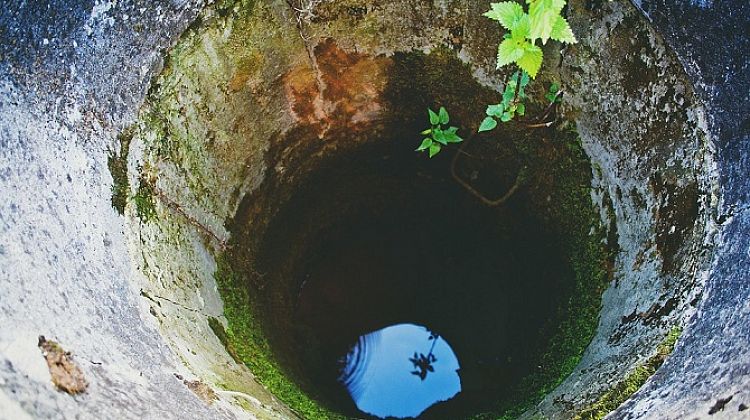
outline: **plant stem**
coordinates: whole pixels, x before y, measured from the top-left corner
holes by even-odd
[[[522,171],[519,171],[514,184],[504,195],[496,199],[491,199],[487,197],[473,187],[456,173],[456,165],[460,154],[469,154],[463,151],[464,147],[475,137],[472,135],[463,143],[453,158],[451,164],[451,175],[459,184],[485,204],[491,207],[495,207],[503,204],[520,188],[522,181]]]

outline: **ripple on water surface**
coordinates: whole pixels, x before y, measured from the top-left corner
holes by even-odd
[[[398,324],[361,336],[345,358],[345,365],[339,380],[344,384],[358,408],[364,412],[381,418],[392,417],[402,418],[415,417],[434,404],[452,398],[461,391],[461,381],[458,373],[459,363],[452,349],[444,339],[424,327],[412,324]]]

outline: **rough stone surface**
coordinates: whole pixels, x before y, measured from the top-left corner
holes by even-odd
[[[0,16],[0,202],[0,366],[0,418],[76,418],[231,418],[252,416],[223,400],[209,407],[172,374],[192,375],[164,343],[134,281],[121,220],[109,204],[111,180],[106,164],[108,149],[114,146],[114,135],[133,118],[152,78],[161,70],[162,54],[195,17],[202,5],[195,2],[84,2],[70,1],[34,2],[14,1],[4,4]],[[74,353],[90,385],[86,392],[74,397],[55,389],[36,342],[41,334]]]
[[[716,230],[712,209],[716,204],[715,166],[703,109],[677,59],[665,46],[660,36],[644,20],[638,19],[638,11],[628,3],[606,2],[594,7],[583,1],[570,1],[570,18],[581,42],[567,48],[562,64],[563,78],[572,92],[566,97],[570,112],[577,113],[578,130],[595,168],[594,197],[600,204],[603,219],[612,218],[611,233],[616,235],[619,249],[615,261],[615,279],[605,294],[598,332],[573,374],[529,414],[542,414],[548,417],[567,416],[565,406],[581,409],[622,379],[623,372],[630,372],[654,354],[655,346],[674,325],[680,326],[692,312],[701,293],[711,255]]]
[[[227,185],[206,204],[193,183],[162,185],[185,213],[164,206],[174,217],[155,225],[133,225],[134,213],[127,214],[128,224],[109,206],[112,180],[107,168],[107,151],[115,148],[115,134],[134,119],[151,81],[162,70],[162,56],[196,17],[203,5],[193,1],[76,2],[61,0],[41,6],[16,0],[0,9],[0,294],[0,418],[174,418],[291,417],[226,353],[207,325],[207,317],[221,317],[221,307],[211,275],[214,264],[207,250],[226,238],[222,224],[237,203]],[[601,203],[604,221],[614,212],[622,249],[616,268],[620,283],[609,290],[599,334],[576,373],[538,407],[541,413],[557,417],[569,412],[562,395],[584,389],[595,395],[651,354],[668,326],[694,313],[674,354],[638,394],[616,412],[612,418],[704,418],[719,401],[732,396],[713,416],[738,419],[740,404],[750,405],[750,290],[745,275],[750,264],[748,194],[750,120],[735,110],[748,109],[750,7],[742,1],[655,0],[635,2],[655,28],[641,28],[638,33],[648,33],[649,49],[633,52],[648,68],[675,60],[664,52],[658,33],[674,49],[696,92],[691,117],[693,131],[665,136],[687,140],[666,144],[656,160],[630,161],[620,158],[631,150],[613,150],[621,136],[602,143],[601,122],[582,115],[579,122],[587,151],[602,170],[595,198]],[[342,18],[333,9],[358,11],[356,0],[322,5],[321,16],[338,15],[303,36],[333,37],[344,50],[373,55],[445,45],[474,66],[474,76],[490,87],[502,82],[492,70],[492,52],[478,46],[493,42],[485,23],[466,23],[486,6],[474,2],[408,2],[375,7],[369,13]],[[73,352],[91,386],[76,397],[56,391],[36,344],[41,334]],[[672,248],[665,242],[659,247],[660,218],[672,220],[683,206],[671,200],[690,194],[691,185],[698,189],[704,211],[719,203],[717,212],[701,211],[698,224],[666,227],[665,235],[680,233],[684,243]],[[645,107],[662,106],[667,114],[677,93],[660,90],[662,85],[689,87],[680,78],[636,88],[619,103],[612,103],[610,121],[629,114],[622,108],[635,98]],[[639,321],[620,338],[625,343],[613,352],[605,345],[618,327],[616,321],[633,313],[639,320],[677,295],[676,309],[654,326]],[[142,262],[164,262],[141,250],[144,239],[157,254],[174,255],[166,238],[179,238],[180,259],[170,266],[184,271],[146,270]],[[217,384],[230,377],[243,384],[241,389],[216,390],[219,399],[209,406],[185,384]],[[262,173],[262,161],[249,151],[245,157],[253,173],[238,171],[234,176],[249,180],[240,193],[252,191]],[[602,6],[612,21],[598,17],[600,31],[614,30],[631,12],[617,4]],[[596,77],[574,69],[578,63],[603,59],[580,49],[577,63],[562,62],[574,75]],[[262,88],[270,79],[251,80],[249,71],[234,81],[236,86]],[[705,267],[714,228],[720,232],[713,265]],[[654,178],[654,173],[677,166],[686,176]],[[299,50],[291,62],[306,63],[305,44],[289,41]],[[136,146],[130,172],[134,175],[145,151]],[[571,113],[587,105],[585,96],[573,96]],[[202,221],[214,234],[209,239],[188,218]],[[672,271],[663,250],[679,261],[691,260]],[[710,178],[714,145],[720,180]],[[645,282],[655,276],[669,286],[661,290]],[[380,32],[381,20],[390,16],[397,25]],[[249,403],[248,412],[237,409],[237,397]],[[571,2],[573,9],[603,2]],[[595,41],[599,34],[593,24],[587,38]],[[647,253],[645,268],[632,268]],[[646,156],[654,144],[643,144],[640,152]],[[580,20],[575,30],[586,30],[588,24]],[[695,310],[689,300],[703,296]],[[221,75],[236,69],[216,69]],[[594,42],[590,51],[603,51]]]
[[[747,418],[750,414],[740,407],[747,407],[750,399],[750,347],[750,285],[746,279],[750,260],[750,244],[747,233],[750,226],[750,216],[747,212],[750,189],[747,176],[750,166],[750,118],[741,110],[750,107],[750,94],[747,87],[750,82],[750,62],[747,58],[750,47],[750,4],[742,1],[719,2],[708,0],[641,0],[635,2],[678,55],[697,91],[707,104],[708,114],[707,123],[717,155],[717,163],[720,175],[721,201],[715,217],[716,223],[722,226],[714,261],[706,286],[703,300],[689,323],[673,354],[645,387],[610,417],[617,419],[629,419],[647,417],[670,419],[693,418]],[[717,403],[730,397],[722,409],[711,410]]]

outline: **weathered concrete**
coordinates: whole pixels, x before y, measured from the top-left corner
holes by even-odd
[[[750,47],[750,5],[746,2],[719,2],[696,0],[642,0],[635,2],[676,52],[708,110],[707,122],[717,154],[717,163],[720,175],[721,202],[715,216],[716,223],[721,225],[721,233],[703,299],[671,357],[643,389],[613,414],[612,418],[637,418],[648,416],[667,419],[707,418],[714,407],[718,409],[712,417],[733,419],[750,417],[749,411],[740,411],[741,406],[750,406],[750,315],[750,286],[747,276],[750,259],[750,241],[747,233],[750,226],[750,215],[747,210],[750,188],[747,176],[750,165],[750,120],[742,110],[750,106],[750,94],[747,87],[750,82],[750,63],[747,58]],[[724,406],[719,402],[731,398]]]
[[[4,3],[0,23],[1,86],[0,173],[1,205],[0,274],[2,325],[0,332],[0,418],[46,418],[216,418],[249,417],[223,401],[207,408],[174,373],[193,379],[160,337],[134,282],[121,219],[109,205],[111,178],[107,169],[107,149],[113,146],[115,133],[132,118],[152,78],[161,68],[161,54],[195,17],[201,5],[191,2],[175,2],[156,5],[148,1],[123,4],[57,1],[44,4],[21,2]],[[82,368],[91,385],[84,395],[73,397],[54,390],[36,342],[38,334],[59,342]]]
[[[156,6],[148,2],[81,4],[52,1],[46,9],[17,4],[0,11],[0,233],[0,358],[0,417],[72,417],[169,418],[176,417],[293,416],[253,381],[250,372],[234,363],[207,326],[207,317],[220,317],[223,310],[212,279],[214,264],[210,251],[228,237],[222,223],[233,214],[241,197],[257,188],[265,170],[262,154],[271,140],[260,140],[238,160],[227,184],[207,170],[195,178],[182,176],[190,161],[175,165],[150,158],[142,140],[136,141],[129,163],[132,186],[138,185],[138,165],[148,161],[159,166],[164,193],[184,211],[163,204],[158,224],[140,224],[131,206],[126,227],[110,205],[111,178],[107,169],[107,150],[115,148],[115,134],[134,119],[151,81],[161,70],[163,53],[198,15],[201,4],[175,1]],[[657,1],[637,3],[654,23],[655,32],[629,6],[614,2],[589,12],[590,3],[571,3],[574,27],[582,42],[559,66],[572,88],[566,111],[576,116],[585,148],[600,169],[594,187],[606,223],[612,213],[621,250],[615,266],[616,281],[607,293],[598,334],[575,373],[537,407],[543,415],[565,417],[603,391],[652,353],[668,328],[693,315],[674,355],[640,393],[613,415],[617,418],[680,418],[705,415],[718,398],[734,397],[718,415],[736,419],[740,402],[749,405],[750,288],[743,277],[748,267],[747,161],[750,125],[733,111],[750,106],[747,54],[750,11],[741,1],[720,4]],[[303,28],[304,43],[298,36],[291,11],[282,3],[269,2],[276,36],[287,37],[288,51],[265,52],[266,73],[254,67],[237,80],[238,87],[279,95],[278,77],[294,65],[307,66],[311,48],[330,36],[346,51],[369,56],[447,46],[472,65],[476,78],[491,87],[502,81],[492,70],[492,28],[476,17],[487,5],[461,1],[432,4],[391,3],[362,12],[358,1],[323,4],[320,22]],[[92,384],[84,395],[73,397],[54,390],[36,341],[38,334],[55,340],[71,351]],[[225,394],[209,408],[173,373],[253,396],[242,410],[235,394]],[[614,64],[627,45],[604,45],[613,31],[624,31],[611,39],[643,38],[627,58],[641,67]],[[268,122],[282,133],[301,118],[298,111]],[[190,113],[191,131],[211,126]],[[190,106],[191,84],[174,103]],[[717,256],[709,267],[715,233],[720,231]],[[287,86],[305,88],[304,78],[284,79]],[[727,43],[738,51],[728,58],[717,53]],[[234,68],[217,68],[215,73],[232,79]],[[659,32],[677,52],[676,58],[664,48]],[[687,217],[683,209],[697,204],[696,218]],[[675,110],[686,111],[676,123],[668,118]],[[190,36],[199,43],[205,34],[199,27]],[[655,113],[652,121],[641,123],[644,110]],[[721,178],[714,178],[714,147]],[[195,220],[210,228],[211,236],[197,228]],[[210,162],[217,156],[201,151],[197,154]],[[683,65],[698,95],[680,72]],[[664,239],[677,232],[678,245]],[[647,81],[628,90],[628,81]],[[653,69],[658,78],[641,77]],[[204,36],[203,47],[217,39]]]

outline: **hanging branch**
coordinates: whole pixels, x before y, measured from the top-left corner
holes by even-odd
[[[464,154],[471,156],[463,150],[470,142],[475,137],[472,135],[463,143],[454,156],[451,163],[451,174],[454,179],[455,180],[470,193],[476,197],[485,204],[491,207],[495,207],[504,204],[520,187],[523,181],[523,169],[519,170],[519,171],[514,184],[504,195],[496,199],[489,198],[477,190],[457,174],[456,167],[459,155]]]
[[[530,128],[544,128],[552,126],[557,120],[556,118],[550,121],[544,122],[556,108],[557,103],[559,102],[558,99],[563,93],[563,89],[559,89],[554,95],[551,99],[550,103],[546,108],[543,114],[533,123],[524,124],[525,127]]]

